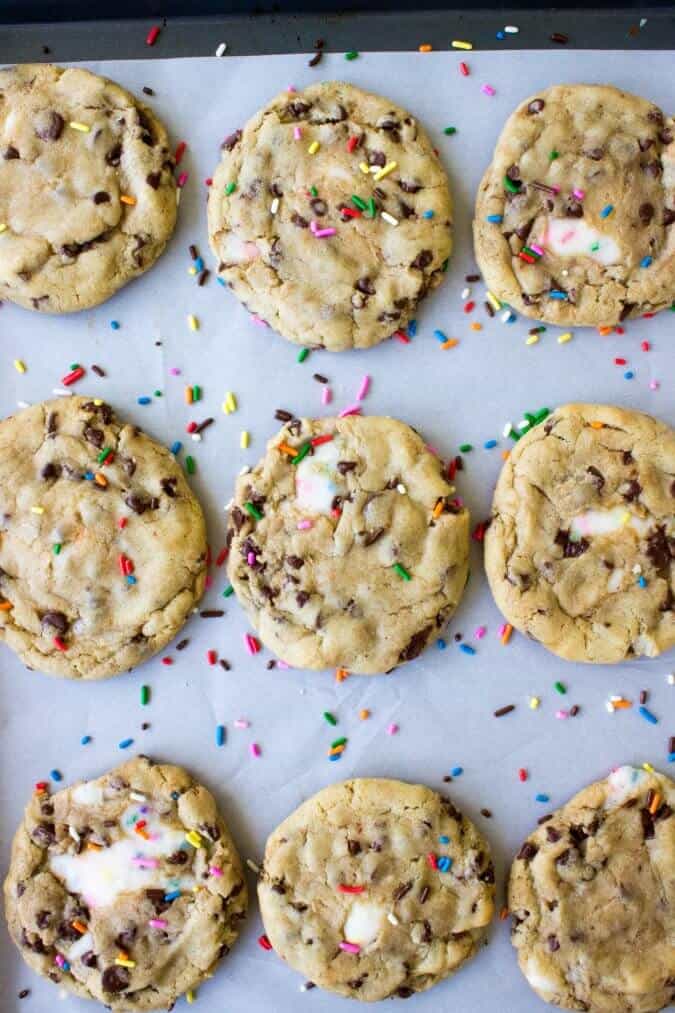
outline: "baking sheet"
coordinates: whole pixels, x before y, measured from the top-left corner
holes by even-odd
[[[148,84],[157,94],[149,100],[175,139],[190,145],[180,169],[188,172],[176,233],[166,254],[151,271],[98,309],[61,318],[38,315],[7,304],[0,309],[0,415],[49,396],[73,362],[101,364],[108,376],[100,380],[90,370],[76,392],[106,398],[122,414],[168,445],[179,439],[198,462],[193,484],[206,510],[214,556],[224,544],[227,503],[237,471],[255,463],[278,426],[272,415],[279,406],[300,414],[325,414],[314,370],[329,376],[336,410],[351,402],[365,372],[373,377],[364,412],[397,416],[421,430],[446,458],[467,441],[475,446],[457,483],[475,522],[488,516],[506,421],[519,422],[524,411],[572,400],[606,401],[645,410],[675,424],[673,315],[629,322],[622,337],[576,327],[573,340],[560,346],[551,327],[535,347],[525,347],[530,320],[507,325],[484,314],[482,284],[471,286],[479,309],[470,317],[463,312],[464,277],[475,270],[469,234],[473,197],[503,122],[518,102],[541,87],[564,81],[610,82],[672,109],[672,54],[666,52],[364,53],[353,63],[331,54],[313,71],[302,56],[87,63],[138,93]],[[34,782],[58,767],[66,783],[99,774],[138,751],[187,766],[216,793],[243,857],[260,860],[267,834],[303,799],[334,780],[364,774],[418,780],[447,791],[489,838],[496,859],[499,907],[510,858],[537,819],[616,763],[649,761],[665,770],[675,690],[666,680],[674,655],[612,667],[565,664],[519,635],[503,648],[497,635],[501,620],[487,587],[478,546],[473,545],[473,577],[449,629],[448,644],[386,677],[353,677],[338,685],[331,674],[266,669],[269,652],[250,658],[241,640],[248,627],[233,597],[223,603],[224,573],[218,569],[202,607],[227,609],[224,619],[192,619],[183,633],[191,643],[167,668],[157,658],[134,672],[102,683],[76,684],[27,671],[6,648],[0,649],[0,861],[5,872],[11,838]],[[437,144],[451,179],[456,207],[455,249],[445,282],[420,308],[418,334],[408,347],[392,340],[366,352],[314,353],[298,365],[297,348],[254,322],[214,277],[201,289],[189,275],[188,245],[195,242],[209,267],[204,181],[215,170],[221,141],[279,90],[337,77],[388,95],[420,118]],[[199,994],[199,1009],[296,1013],[296,1009],[347,1010],[355,1006],[318,989],[299,995],[302,978],[255,943],[262,929],[254,903],[240,942]],[[488,946],[453,979],[407,1002],[421,1013],[450,1008],[491,1013],[535,1013],[545,1008],[520,975],[505,923],[495,923]],[[49,1011],[58,992],[23,966],[2,925],[0,932],[0,1009]],[[643,722],[635,709],[610,715],[603,704],[611,692],[635,698],[646,687],[658,725]],[[340,762],[329,763],[325,752],[336,731],[350,739]],[[200,444],[185,435],[187,421],[216,417]],[[201,384],[204,400],[190,409],[182,401],[185,383]],[[205,653],[212,647],[233,664],[230,672],[208,666]],[[220,409],[226,390],[235,391],[240,409],[227,417]],[[461,339],[454,350],[441,351],[433,329]],[[556,720],[555,711],[576,703],[582,711],[575,719]],[[477,649],[474,657],[460,651],[452,638],[457,631]],[[95,1008],[67,996],[59,1009],[82,1011]],[[225,747],[214,744],[217,723],[228,726]],[[151,686],[152,704],[140,707],[140,685]],[[517,710],[498,721],[492,711],[512,702]],[[327,709],[339,718],[335,732],[321,717]],[[449,786],[442,779],[457,765],[464,770]],[[240,430],[251,432],[250,448],[240,449]],[[187,328],[191,312],[201,321],[198,333]],[[20,376],[11,364],[22,358],[29,369]],[[232,727],[240,716],[252,722],[246,731]],[[472,70],[467,79],[457,72],[463,58]],[[552,687],[557,679],[568,687],[564,699]],[[117,744],[129,736],[135,743],[125,754]],[[248,753],[252,740],[261,744],[260,759]],[[542,698],[538,711],[527,706],[531,694]],[[629,359],[629,368],[613,366],[615,355]],[[488,627],[484,640],[473,639],[479,625]],[[482,83],[497,89],[493,98],[481,93]],[[517,779],[520,766],[530,771],[527,783]],[[359,721],[360,708],[371,709],[371,720]],[[534,801],[539,792],[551,795],[547,805]],[[398,735],[385,733],[391,721],[400,725]],[[471,319],[485,324],[481,332],[470,331]],[[144,394],[154,398],[146,408],[136,402]],[[30,999],[15,998],[22,988],[31,988]],[[494,437],[498,448],[482,449]]]

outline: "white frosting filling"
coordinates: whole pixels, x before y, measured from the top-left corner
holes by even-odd
[[[152,811],[141,812],[138,806],[132,806],[124,812],[119,824],[123,836],[108,847],[97,849],[83,849],[81,853],[53,855],[49,860],[50,869],[65,885],[69,892],[81,896],[90,908],[100,908],[112,905],[120,894],[149,888],[174,889],[191,889],[194,884],[193,876],[180,875],[180,887],[175,886],[176,879],[157,867],[159,859],[166,858],[180,848],[187,848],[184,830],[166,828]],[[91,797],[101,789],[91,782],[77,787],[73,793],[80,792],[80,796]],[[146,820],[145,830],[148,840],[135,832],[134,816]]]
[[[71,963],[80,957],[86,952],[94,948],[93,938],[90,932],[86,932],[70,946],[67,952],[67,957]]]
[[[77,804],[88,807],[95,807],[101,805],[104,800],[103,789],[101,785],[95,781],[89,781],[81,784],[74,788],[71,793],[71,797]]]
[[[351,905],[344,927],[344,936],[346,941],[357,944],[363,947],[375,942],[381,930],[386,914],[380,906],[372,902],[357,900]]]
[[[557,993],[558,989],[558,984],[556,980],[546,975],[543,967],[537,956],[533,955],[528,960],[525,970],[525,975],[532,988],[539,991],[549,993]]]
[[[609,788],[605,806],[616,806],[621,804],[633,793],[635,785],[645,777],[645,772],[629,765],[624,765],[611,772],[607,780]]]
[[[313,454],[308,454],[297,466],[295,479],[296,483],[296,503],[299,509],[315,513],[329,514],[333,500],[338,492],[338,480],[337,463],[339,459],[338,441],[334,439],[316,447]]]
[[[650,527],[649,521],[633,514],[624,507],[618,506],[608,510],[590,510],[576,516],[572,521],[570,527],[570,534],[573,539],[579,539],[583,537],[610,534],[627,527],[631,527],[641,536],[646,535]]]
[[[615,240],[590,226],[582,219],[556,218],[548,221],[544,234],[538,243],[560,257],[585,256],[603,265],[610,265],[618,262],[621,256],[621,251]]]

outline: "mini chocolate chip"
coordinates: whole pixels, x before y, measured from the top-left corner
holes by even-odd
[[[422,185],[414,181],[409,181],[401,179],[398,183],[399,187],[406,193],[410,194],[414,194],[418,192],[422,189]]]
[[[152,189],[157,190],[160,184],[161,178],[161,172],[150,172],[146,177],[146,182]]]
[[[637,480],[631,480],[628,484],[626,490],[622,492],[623,499],[629,502],[633,502],[638,499],[642,491],[642,487]]]
[[[93,196],[93,202],[97,205],[107,203],[109,203],[111,199],[109,193],[105,191],[97,191]]]
[[[433,260],[433,253],[429,250],[421,250],[409,266],[414,269],[422,270],[430,265]]]
[[[295,212],[291,216],[291,221],[296,227],[303,228],[309,228],[309,222],[302,216],[299,213]]]
[[[326,202],[320,198],[314,198],[310,201],[310,205],[317,216],[322,216],[326,214],[328,209],[328,206]]]
[[[638,214],[640,219],[643,224],[648,225],[651,221],[654,215],[654,208],[652,204],[646,201],[645,203],[641,204],[638,210]]]
[[[555,952],[560,949],[560,943],[555,935],[548,935],[547,940],[548,947],[550,952]]]
[[[375,289],[369,277],[365,276],[357,280],[355,286],[357,290],[366,295],[371,295],[375,294]]]
[[[20,158],[20,153],[14,146],[10,145],[4,150],[3,157],[6,160],[14,160]]]
[[[386,164],[386,157],[384,152],[376,150],[367,151],[367,158],[368,164],[372,166],[375,165],[379,167],[384,167]]]
[[[42,616],[41,621],[42,625],[48,625],[59,631],[59,633],[64,634],[69,629],[69,622],[66,616],[61,611],[49,611]]]
[[[593,482],[599,493],[605,485],[605,479],[601,472],[594,466],[592,465],[587,467],[587,471],[592,477]]]
[[[91,949],[81,955],[81,961],[83,965],[89,968],[97,968],[98,959],[96,955]]]
[[[116,143],[105,156],[105,160],[107,164],[114,167],[119,166],[122,154],[122,147],[121,143]]]
[[[545,105],[545,100],[538,98],[530,102],[527,108],[527,110],[530,115],[538,113],[542,111]]]
[[[536,845],[529,841],[525,841],[522,846],[516,857],[521,860],[526,861],[532,860],[536,855],[539,849]]]

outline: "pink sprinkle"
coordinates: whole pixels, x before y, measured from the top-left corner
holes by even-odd
[[[184,187],[188,179],[188,172],[184,172],[179,175],[177,181],[177,185],[180,189]]]
[[[655,380],[651,380],[649,384],[649,388],[652,390],[656,390],[659,389],[660,385],[660,381]]]
[[[427,443],[426,448],[433,456],[439,457],[440,456],[438,450],[433,445],[428,444]]]
[[[530,248],[536,253],[540,256],[544,256],[544,249],[538,245],[533,243],[534,244],[530,244]]]
[[[331,402],[332,398],[332,393],[331,388],[327,386],[323,386],[322,391],[322,395],[321,399],[323,405],[327,405]]]
[[[371,381],[371,377],[366,374],[363,378],[359,387],[356,397],[356,401],[362,401],[368,393],[370,386]]]
[[[256,743],[251,743],[249,747],[250,752],[253,757],[260,757],[261,753],[260,746]]]
[[[488,84],[483,84],[481,87],[481,91],[486,95],[491,97],[495,95],[496,91],[494,87]]]
[[[156,859],[139,857],[135,857],[131,859],[132,864],[140,868],[157,868],[159,865],[159,861]]]
[[[573,192],[573,196],[579,200],[583,200],[585,196],[585,191],[582,190],[578,188],[574,188],[572,192]]]
[[[499,628],[498,633],[499,637],[503,636],[506,630],[506,624],[502,624]]]
[[[287,663],[281,659],[277,659],[277,667],[283,670],[290,670],[291,666]]]
[[[257,315],[252,313],[251,318],[253,323],[259,326],[268,327],[268,323]]]
[[[55,962],[58,966],[62,968],[66,962],[64,957],[61,954],[57,953],[55,957]]]
[[[561,238],[561,242],[566,243],[575,236],[575,230],[568,230]]]
[[[335,228],[325,228],[327,229],[315,230],[313,235],[317,238],[325,238],[330,237],[336,235],[337,231]]]
[[[171,367],[170,372],[171,375],[176,376],[180,375],[181,371],[178,367]]]
[[[222,877],[223,873],[222,869],[216,866],[212,866],[208,869],[210,874],[215,877]]]
[[[206,589],[208,589],[212,586],[213,582],[213,577],[209,574],[208,573],[205,579],[205,585]]]
[[[297,88],[294,84],[289,84],[287,87],[287,91],[291,93],[293,93],[297,92]]]
[[[559,184],[554,184],[556,183],[552,184],[552,189],[556,192],[554,193],[559,193],[561,188]]]
[[[339,944],[339,948],[344,951],[353,954],[358,954],[362,948],[357,944],[351,943],[346,941],[341,941]]]
[[[254,566],[256,562],[256,557],[254,552],[249,551],[247,555],[247,562],[249,566]]]
[[[303,519],[297,523],[297,530],[310,530],[313,526],[313,522],[308,519]]]
[[[396,723],[391,723],[386,730],[388,735],[393,735],[399,732],[399,727]]]
[[[168,921],[158,918],[154,918],[150,919],[148,924],[153,928],[162,930],[168,926]]]
[[[315,220],[311,220],[310,223],[310,230],[315,234],[319,227],[318,222]]]
[[[569,717],[569,712],[566,710],[561,709],[561,710],[556,711],[555,715],[557,719],[565,719]]]
[[[352,415],[360,414],[361,410],[361,406],[357,404],[353,404],[348,406],[344,409],[339,412],[338,417],[341,418],[346,417]]]
[[[302,135],[302,132],[300,127],[295,125],[293,133],[294,137],[296,141],[301,139]]]
[[[480,626],[475,629],[474,635],[476,639],[482,639],[486,634],[487,630],[485,626]]]
[[[250,722],[245,719],[241,718],[235,720],[233,724],[235,728],[240,729],[245,729],[250,726]]]
[[[253,639],[250,634],[244,634],[244,641],[247,648],[249,654],[253,655],[257,653],[254,645]]]

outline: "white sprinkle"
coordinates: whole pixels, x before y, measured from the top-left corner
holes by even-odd
[[[224,505],[223,509],[226,511],[229,511],[234,503],[234,499],[232,498]]]
[[[176,191],[176,203],[177,207],[179,205],[181,200],[182,188],[177,188]]]
[[[642,568],[640,564],[636,563],[632,568],[632,572],[637,575],[642,573]]]
[[[675,673],[669,673],[667,677],[667,683],[670,685],[675,685]]]
[[[525,419],[524,419],[519,422],[517,426],[518,430],[523,430],[528,428],[529,424],[529,422]]]
[[[69,825],[69,833],[72,838],[76,843],[80,843],[80,836],[76,829],[71,825]]]
[[[506,309],[501,315],[501,320],[504,322],[508,322],[511,318],[511,311],[510,309]]]
[[[247,474],[251,471],[251,467],[248,465],[246,465],[240,470],[239,475],[242,476]]]
[[[373,165],[369,167],[369,173],[373,174],[377,174],[380,170],[381,167],[377,165]]]
[[[639,24],[640,28],[644,27],[647,23],[647,19],[645,18],[641,18]]]
[[[503,438],[508,438],[511,434],[513,430],[513,425],[509,420],[505,425],[502,431]]]
[[[399,221],[386,211],[382,211],[381,216],[387,223],[393,226],[397,226]]]
[[[388,921],[393,925],[395,926],[399,924],[399,920],[393,912],[389,912],[387,916]]]
[[[519,29],[517,26],[507,25],[504,29],[505,33],[510,34],[517,34],[519,33]]]
[[[55,395],[61,397],[71,397],[73,392],[64,388],[54,388],[52,392]]]
[[[606,710],[610,713],[614,713],[615,709],[614,705],[611,700],[607,700],[605,704]]]
[[[254,862],[250,858],[246,858],[246,863],[249,868],[258,875],[260,874],[260,867]]]
[[[200,433],[192,433],[191,436],[192,440],[196,442],[200,442],[202,441],[202,437]]]
[[[142,794],[143,793],[131,791],[129,794],[130,798],[136,801],[145,802],[147,799],[146,795]]]
[[[279,206],[279,198],[275,197],[272,202],[270,209],[271,214],[274,215],[277,213]]]
[[[29,402],[23,401],[17,401],[17,406],[22,409],[30,406]]]
[[[221,42],[216,49],[215,54],[218,57],[222,57],[227,49],[227,43]]]
[[[406,486],[401,483],[399,483],[396,487],[398,492],[404,496],[407,492]]]
[[[461,294],[461,298],[464,300],[468,299],[471,293],[471,288],[467,286],[462,290]]]
[[[613,702],[617,702],[623,698],[619,695],[614,694],[616,695],[611,695],[609,699]]]

